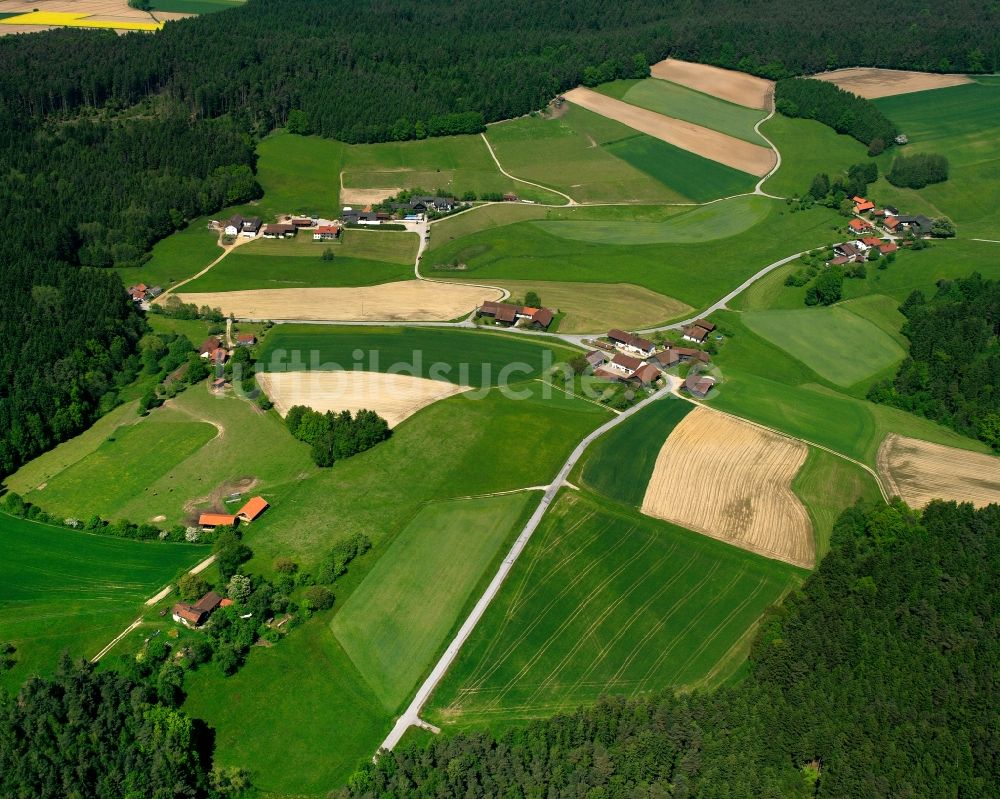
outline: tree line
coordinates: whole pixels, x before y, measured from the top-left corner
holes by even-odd
[[[608,697],[593,707],[507,730],[498,736],[473,731],[438,737],[427,748],[405,747],[363,765],[339,794],[344,799],[443,797],[580,797],[614,799],[758,797],[765,799],[844,798],[883,796],[996,796],[1000,790],[994,665],[1000,650],[994,626],[1000,604],[995,575],[1000,567],[1000,505],[977,510],[970,505],[934,502],[919,514],[899,503],[849,509],[836,523],[830,552],[803,585],[765,618],[753,644],[748,678],[713,692],[667,693],[633,699]]]
[[[775,106],[777,111],[789,117],[798,117],[817,120],[840,133],[849,135],[869,147],[869,155],[874,156],[893,144],[898,132],[894,124],[871,102],[826,81],[803,78],[785,78],[775,83]]]
[[[902,331],[909,340],[909,354],[892,380],[874,384],[867,397],[924,416],[984,442],[1000,452],[1000,282],[984,279],[977,273],[967,278],[940,281],[934,295],[929,300],[919,291],[914,291],[899,308],[906,318]]]

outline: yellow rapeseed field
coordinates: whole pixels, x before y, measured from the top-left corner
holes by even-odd
[[[132,30],[153,31],[158,30],[162,27],[162,23],[156,22],[141,22],[121,20],[100,20],[92,19],[88,14],[64,12],[55,12],[37,11],[0,19],[0,24],[11,25],[31,25],[102,28],[122,30]]]

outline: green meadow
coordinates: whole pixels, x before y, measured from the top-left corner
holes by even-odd
[[[219,233],[208,228],[209,218],[203,217],[192,221],[183,229],[156,243],[153,247],[150,260],[140,267],[121,267],[117,269],[126,286],[141,282],[151,287],[157,285],[165,289],[198,273],[224,252],[218,245]]]
[[[576,352],[552,339],[520,336],[479,330],[458,330],[445,328],[347,327],[287,324],[278,326],[271,331],[258,357],[259,367],[267,371],[284,371],[354,369],[383,372],[392,371],[477,387],[524,380],[541,374],[547,367],[572,358]]]
[[[785,197],[800,197],[808,191],[813,177],[818,173],[825,173],[832,177],[847,170],[851,165],[868,160],[866,147],[850,136],[836,133],[832,128],[814,120],[794,119],[777,114],[761,126],[762,133],[775,144],[781,155],[781,165],[776,173],[764,183],[763,189],[769,193]]]
[[[678,688],[708,687],[722,682],[740,666],[749,647],[748,632],[763,612],[805,576],[804,572],[592,498],[585,494],[566,492],[553,504],[512,573],[433,697],[424,717],[440,725],[464,727],[487,725],[494,730],[590,703],[605,694],[639,695],[672,686]]]
[[[761,197],[741,197],[714,204],[711,211],[696,209],[663,222],[675,236],[694,239],[680,242],[630,244],[582,241],[566,237],[568,229],[558,227],[559,236],[535,220],[483,230],[434,247],[424,255],[422,270],[425,275],[443,274],[480,281],[527,280],[564,281],[578,283],[633,283],[699,308],[713,302],[761,268],[796,251],[811,249],[838,239],[839,216],[824,208],[792,213],[783,202]],[[735,235],[727,235],[727,229],[741,227],[740,215],[761,214],[759,223]],[[623,221],[620,241],[631,235],[641,238],[651,234],[646,224],[630,232],[630,222]],[[573,224],[586,228],[600,220],[601,209],[594,208]],[[730,208],[735,219],[726,216]],[[617,210],[611,219],[620,219]],[[682,221],[691,214],[692,222]],[[588,233],[573,233],[578,238]]]
[[[909,143],[901,148],[892,148],[880,159],[883,172],[888,171],[895,155],[929,152],[947,156],[950,166],[949,180],[917,190],[895,188],[882,178],[871,190],[881,203],[893,204],[912,213],[925,213],[931,216],[949,216],[959,227],[959,236],[1000,239],[1000,216],[995,212],[1000,203],[1000,83],[985,81],[946,88],[881,98],[874,102],[909,137]]]
[[[264,191],[263,199],[243,210],[259,216],[266,222],[273,221],[280,214],[313,214],[326,217],[334,216],[340,209],[339,199],[340,173],[347,146],[338,141],[314,136],[304,136],[278,131],[264,138],[258,145],[257,178]]]
[[[0,686],[12,691],[32,674],[45,674],[55,669],[63,650],[75,658],[92,657],[138,616],[143,602],[176,576],[206,556],[207,548],[192,545],[134,541],[84,533],[0,514],[0,636],[0,641],[9,641],[17,647],[15,668],[0,674]]]
[[[448,635],[461,621],[461,609],[477,599],[473,591],[480,582],[493,576],[488,567],[495,564],[518,531],[518,524],[539,500],[538,492],[525,492],[428,504],[420,510],[395,539],[334,618],[331,626],[338,640],[389,711],[399,710],[410,698],[418,682],[431,667]]]
[[[890,335],[873,322],[854,312],[852,307],[855,303],[848,302],[825,308],[747,312],[742,317],[742,321],[750,330],[804,363],[822,377],[840,387],[849,387],[899,363],[906,355],[905,349]]]
[[[345,146],[343,184],[348,192],[352,189],[387,189],[387,196],[399,189],[419,188],[428,192],[441,191],[459,196],[469,191],[477,194],[514,192],[523,198],[541,202],[561,204],[566,200],[550,192],[518,183],[503,175],[498,169],[481,137],[476,134],[409,141]]]
[[[606,433],[590,446],[576,470],[587,487],[599,494],[635,507],[641,505],[659,453],[670,432],[696,406],[668,395]]]
[[[732,103],[671,82],[654,78],[640,80],[619,80],[596,87],[598,92],[659,114],[693,123],[749,142],[766,146],[766,142],[754,131],[754,125],[766,116],[765,112]]]

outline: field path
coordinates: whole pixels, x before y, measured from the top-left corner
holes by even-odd
[[[579,203],[567,194],[550,187],[519,178],[507,172],[502,166],[485,134],[481,133],[481,137],[499,171],[505,176],[515,181],[538,188],[545,190],[563,197],[567,200],[567,205],[572,206],[580,205]]]
[[[667,395],[667,391],[662,390],[653,394],[594,430],[580,441],[545,492],[538,506],[522,530],[488,586],[437,663],[416,693],[411,703],[399,718],[378,750],[392,750],[399,742],[408,728],[412,726],[424,726],[419,714],[427,701],[457,657],[461,649],[472,633],[506,580],[558,492],[566,485],[569,474],[587,448],[593,441],[647,406]]]
[[[228,245],[220,244],[219,246],[224,250],[221,254],[195,275],[181,281],[167,289],[152,301],[152,304],[161,304],[168,295],[175,292],[181,287],[201,277],[209,271],[238,247],[255,240],[255,239],[238,236],[232,244]]]

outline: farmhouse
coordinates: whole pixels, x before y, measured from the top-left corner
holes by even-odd
[[[850,221],[849,226],[851,230],[857,233],[861,233],[868,230],[872,230],[873,228],[872,224],[864,219],[855,218]]]
[[[235,515],[242,521],[249,523],[256,519],[269,507],[269,503],[260,496],[252,497]]]
[[[611,369],[630,377],[643,365],[641,360],[621,353],[616,353],[608,364]]]
[[[172,617],[175,622],[182,623],[189,627],[197,627],[203,625],[211,615],[225,600],[215,591],[211,591],[206,594],[194,605],[186,603],[176,603],[173,608]]]
[[[627,353],[631,353],[645,357],[649,357],[654,353],[655,349],[653,342],[634,335],[619,329],[612,329],[607,333],[608,337],[615,345],[619,349]]]
[[[253,238],[257,236],[260,231],[263,223],[259,217],[254,217],[249,219],[245,219],[243,222],[240,235],[247,238]]]
[[[682,338],[697,343],[703,343],[709,336],[711,331],[703,327],[698,322],[684,328]]]
[[[221,340],[215,337],[209,337],[203,342],[199,348],[199,355],[204,358],[208,358],[213,352],[221,347]]]
[[[250,347],[256,344],[257,340],[255,335],[251,333],[242,333],[237,335],[237,346]]]
[[[669,348],[653,356],[649,361],[663,368],[669,368],[678,364],[681,360],[680,356],[675,348]]]
[[[141,302],[146,299],[148,288],[145,284],[141,283],[130,287],[126,290],[133,302]]]
[[[660,370],[650,363],[645,363],[638,368],[630,378],[645,386],[651,385],[661,377]]]
[[[229,353],[224,347],[218,347],[209,354],[209,360],[216,365],[224,365],[229,359]]]
[[[886,243],[882,243],[878,245],[878,249],[882,255],[886,255],[898,251],[898,246],[893,242],[888,242]]]
[[[235,526],[239,523],[237,516],[233,515],[211,512],[200,513],[199,520],[199,526],[204,530],[211,530],[221,526]]]
[[[692,360],[696,360],[704,363],[708,363],[710,359],[709,354],[703,351],[692,348],[678,347],[671,347],[670,351],[676,353],[680,361],[684,362]]]
[[[586,354],[585,358],[587,362],[592,368],[596,368],[604,364],[607,359],[607,355],[599,350],[592,350]]]
[[[924,215],[917,215],[915,216],[896,216],[898,224],[915,235],[929,235],[932,230],[933,224],[932,220]]]
[[[223,231],[225,235],[234,237],[238,235],[242,230],[244,219],[241,215],[234,215],[224,226]]]
[[[840,265],[857,261],[862,261],[866,260],[868,248],[870,247],[862,241],[852,241],[839,244],[834,246],[834,252],[836,257],[830,261],[830,265]]]
[[[281,223],[277,224],[269,224],[263,227],[263,234],[264,238],[274,239],[279,238],[291,238],[296,234],[297,228],[293,224],[287,223]]]
[[[555,314],[548,308],[535,308],[520,306],[501,302],[485,301],[477,310],[477,316],[482,317],[492,317],[496,322],[512,326],[522,321],[541,329],[547,329],[553,320]]]
[[[898,217],[894,215],[887,215],[883,224],[884,228],[891,233],[895,233],[900,226],[900,222]]]
[[[313,241],[327,241],[336,240],[340,234],[340,227],[333,225],[319,225],[313,234]]]
[[[293,217],[289,223],[297,229],[302,228],[307,228],[313,226],[314,222],[311,218],[305,217]]]
[[[699,398],[704,398],[715,384],[715,379],[712,377],[696,373],[692,373],[687,376],[684,385],[685,389],[693,396]]]
[[[868,200],[863,200],[857,203],[854,208],[854,213],[859,214],[874,210],[875,207],[874,203]],[[856,202],[859,198],[855,198]]]

